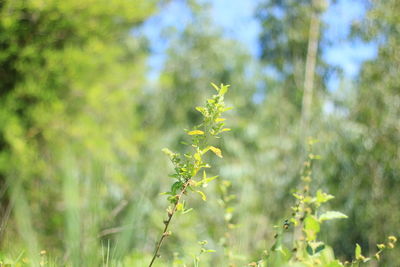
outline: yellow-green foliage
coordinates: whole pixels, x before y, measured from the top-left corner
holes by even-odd
[[[205,106],[195,108],[202,114],[203,118],[202,123],[187,131],[187,134],[192,137],[191,142],[187,145],[191,148],[192,152],[183,154],[173,152],[166,148],[162,151],[169,156],[174,167],[174,173],[169,176],[177,180],[172,185],[170,191],[163,193],[170,196],[168,198],[170,205],[167,209],[167,218],[164,222],[165,226],[160,239],[156,245],[154,254],[149,266],[152,266],[159,254],[158,254],[165,237],[171,235],[171,232],[168,230],[172,219],[176,212],[186,213],[192,211],[185,206],[185,201],[182,199],[184,195],[191,191],[198,193],[205,202],[207,197],[204,192],[199,189],[218,177],[217,176],[207,177],[207,172],[203,170],[202,175],[200,179],[196,178],[198,173],[203,169],[212,167],[203,158],[208,151],[212,151],[217,156],[222,158],[222,153],[220,149],[214,146],[210,145],[212,138],[219,138],[219,134],[231,130],[228,128],[224,128],[225,123],[223,122],[225,119],[221,117],[222,113],[230,109],[225,107],[224,96],[227,91],[229,86],[223,84],[219,87],[212,83],[212,85],[218,93],[207,100]],[[202,241],[201,255],[204,252],[212,252],[202,247],[207,243]],[[200,260],[198,256],[194,256],[194,265],[198,266]]]

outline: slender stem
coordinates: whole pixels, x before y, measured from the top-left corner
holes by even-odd
[[[152,267],[152,266],[156,259],[159,255],[158,253],[162,245],[163,241],[166,237],[170,235],[168,232],[168,228],[172,219],[173,215],[177,212],[177,207],[183,195],[186,191],[191,182],[194,177],[190,177],[192,178],[187,179],[184,184],[180,192],[177,196],[177,198],[173,208],[172,211],[168,210],[168,219],[164,221],[165,226],[162,234],[156,246],[154,254],[150,263],[148,267]],[[203,139],[201,140],[201,144],[197,144],[199,150],[200,147],[204,148],[207,142],[209,135],[205,134]],[[209,133],[209,127],[205,121],[204,122],[204,129],[205,133]],[[197,173],[197,171],[201,169],[200,167],[196,166],[197,170],[195,173]]]
[[[190,177],[185,183],[181,191],[177,196],[177,200],[172,210],[173,211],[168,211],[168,219],[165,221],[164,222],[165,226],[162,234],[156,246],[156,248],[152,259],[148,267],[151,267],[158,256],[159,256],[158,253],[160,249],[164,239],[169,235],[168,230],[168,228],[172,219],[173,215],[175,214],[177,210],[177,206],[184,193],[186,192],[186,190],[190,183],[192,179]]]

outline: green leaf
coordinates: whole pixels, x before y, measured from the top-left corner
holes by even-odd
[[[306,203],[313,203],[315,199],[309,196],[305,196],[307,197],[304,197],[303,202]]]
[[[167,198],[169,202],[175,204],[176,203],[178,199],[177,195],[172,195]]]
[[[305,197],[304,196],[296,193],[291,194],[296,198],[296,199],[301,200]]]
[[[313,255],[314,253],[313,249],[312,248],[308,243],[306,249],[306,250],[309,255]]]
[[[224,129],[220,130],[220,133],[230,131],[232,130],[229,128],[222,128]]]
[[[211,82],[211,84],[218,93],[220,89],[216,84],[215,84]]]
[[[204,107],[196,107],[195,109],[204,115],[206,110]]]
[[[320,230],[320,224],[318,220],[313,216],[310,215],[306,217],[304,221],[304,232],[306,233],[307,239],[308,241],[312,241],[316,239],[317,235]]]
[[[207,172],[203,171],[203,179],[195,184],[197,185],[195,186],[203,185],[201,184],[205,185],[215,179],[219,177],[218,176],[208,177],[207,178],[206,173]]]
[[[320,190],[318,190],[316,194],[316,199],[318,203],[324,203],[334,198],[334,196],[323,192]]]
[[[164,148],[163,147],[162,152],[171,157],[175,154],[176,153],[174,153],[170,150],[168,148]]]
[[[194,131],[190,131],[189,130],[188,135],[204,135],[204,132],[200,130],[192,130]]]
[[[222,153],[220,149],[213,146],[209,146],[208,148],[215,154],[219,157],[222,158],[222,156],[223,158]]]
[[[221,87],[219,88],[221,88],[219,92],[220,95],[222,96],[228,91],[229,85],[225,85],[221,84]]]
[[[183,182],[177,181],[179,182],[175,182],[171,187],[171,191],[173,195],[176,195],[177,191],[180,190],[183,184]]]
[[[325,245],[323,244],[321,244],[315,248],[315,253],[317,253],[325,249]]]
[[[203,161],[202,160],[200,153],[195,153],[194,155],[194,159],[199,162]]]
[[[319,216],[319,221],[321,222],[329,220],[337,219],[341,219],[348,218],[348,216],[340,212],[336,211],[329,211],[324,213]]]
[[[203,183],[201,184],[206,184],[219,177],[218,174],[217,176],[209,177],[201,181]]]
[[[362,259],[363,257],[361,253],[362,253],[362,250],[360,245],[358,244],[356,244],[355,253],[355,258],[358,260]]]
[[[184,205],[182,203],[178,203],[176,207],[176,210],[179,211],[183,211],[184,209]]]
[[[306,250],[309,255],[313,255],[318,253],[325,249],[325,244],[321,242],[308,242],[307,245]]]
[[[194,209],[192,208],[188,208],[190,209],[183,210],[182,213],[183,214],[185,214],[190,212]]]
[[[229,107],[225,108],[221,111],[224,112],[228,111],[234,108],[232,107]]]
[[[367,262],[370,261],[370,258],[366,257],[365,258],[362,254],[362,250],[360,245],[358,244],[356,244],[355,252],[355,256],[356,260],[359,260],[363,262]]]
[[[195,190],[196,192],[200,194],[203,201],[206,201],[206,196],[203,192],[199,190]]]

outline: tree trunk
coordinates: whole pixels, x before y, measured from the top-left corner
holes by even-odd
[[[304,138],[307,135],[309,127],[310,121],[312,101],[314,82],[314,76],[317,56],[318,48],[319,37],[320,27],[320,21],[319,12],[313,7],[310,23],[309,36],[307,53],[305,70],[304,85],[304,89],[302,101],[301,127],[301,130]]]

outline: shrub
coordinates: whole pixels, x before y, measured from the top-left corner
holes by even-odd
[[[274,243],[270,249],[265,251],[259,260],[249,263],[248,266],[269,267],[308,267],[313,266],[330,267],[351,266],[355,267],[371,261],[379,261],[383,252],[394,247],[397,240],[395,236],[389,236],[385,242],[377,245],[377,252],[372,256],[363,256],[361,247],[357,244],[355,245],[354,260],[343,262],[335,257],[333,249],[328,245],[318,239],[322,224],[327,221],[348,218],[345,214],[338,211],[324,210],[323,205],[335,197],[317,188],[313,191],[314,181],[312,175],[313,162],[320,157],[313,154],[313,145],[318,141],[311,139],[308,142],[308,154],[301,173],[301,183],[298,190],[292,194],[295,199],[295,204],[292,208],[291,215],[282,225],[276,226],[277,230]],[[169,205],[167,209],[167,216],[164,222],[164,229],[157,244],[149,267],[151,267],[159,255],[159,251],[164,241],[171,233],[168,229],[174,215],[178,212],[184,214],[190,212],[191,208],[187,207],[183,197],[190,192],[197,192],[205,202],[207,196],[199,188],[217,178],[217,176],[207,177],[206,168],[211,168],[210,164],[204,161],[203,157],[209,150],[222,159],[222,153],[220,149],[211,145],[212,138],[219,138],[219,133],[231,130],[224,127],[224,119],[220,117],[227,109],[224,103],[224,95],[228,90],[228,86],[223,84],[219,87],[212,84],[218,93],[207,100],[205,106],[196,108],[203,116],[202,123],[185,132],[191,137],[191,143],[185,144],[191,148],[191,152],[183,154],[173,152],[168,149],[162,149],[169,156],[174,168],[174,173],[169,176],[175,180],[168,192],[162,193],[168,196]],[[194,257],[194,266],[199,266],[200,256],[204,253],[213,251],[206,248],[207,241],[200,241],[200,253]],[[175,264],[186,266],[181,260],[176,260]],[[225,249],[229,251],[228,244],[224,244]],[[202,169],[202,175],[199,174]]]

